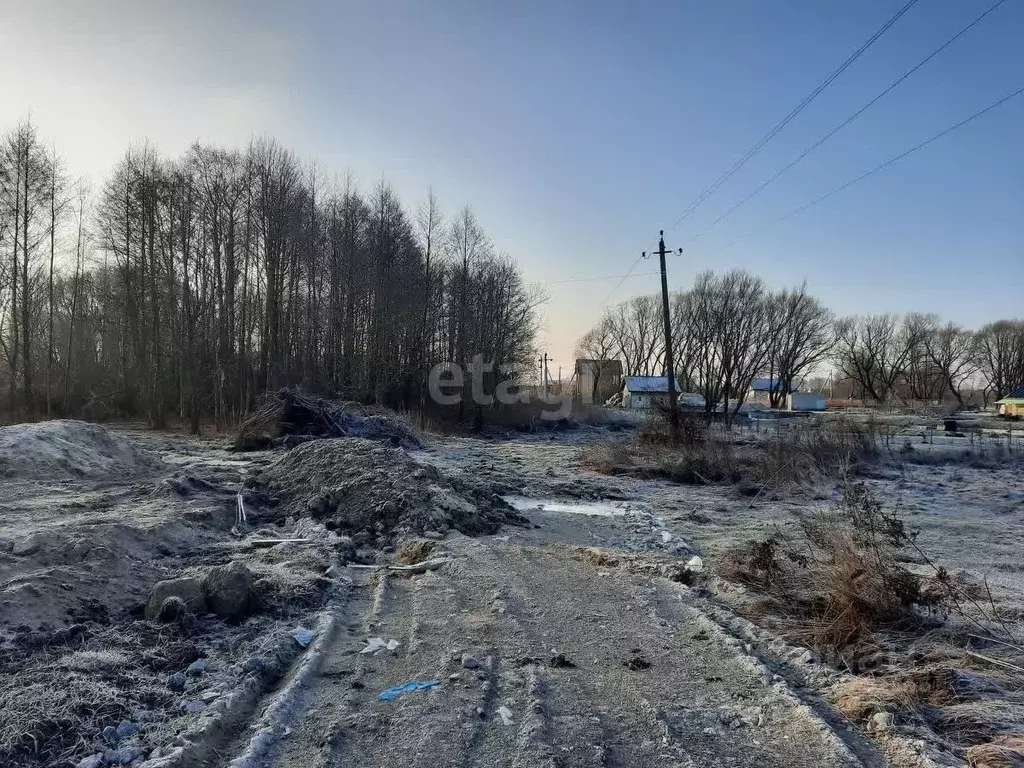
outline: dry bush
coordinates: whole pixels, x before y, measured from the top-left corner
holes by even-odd
[[[915,624],[919,621],[911,606],[923,603],[920,579],[896,561],[896,552],[914,539],[896,515],[885,510],[871,495],[866,486],[858,483],[845,486],[840,503],[830,509],[798,518],[797,534],[787,537],[780,531],[766,541],[750,543],[723,553],[717,567],[725,578],[747,584],[769,599],[761,604],[761,610],[773,610],[791,638],[851,665],[869,647],[872,636],[880,628]]]
[[[847,420],[833,420],[827,422],[802,425],[786,429],[764,443],[761,451],[757,453],[752,470],[753,478],[759,482],[772,485],[800,484],[809,480],[845,477],[854,466],[877,455],[875,441],[870,429]]]
[[[665,479],[687,484],[706,484],[739,480],[741,476],[740,466],[730,443],[711,433],[708,420],[701,414],[680,412],[679,439],[673,438],[668,407],[660,407],[652,412],[647,422],[637,430],[634,440],[626,443],[612,442],[598,444],[585,450],[583,456],[584,465],[604,474],[633,476],[643,479]]]
[[[710,438],[710,422],[706,414],[682,410],[678,412],[678,426],[677,435],[673,436],[671,428],[671,409],[665,404],[656,404],[645,423],[637,431],[637,438],[640,442],[655,445],[662,445],[691,447],[703,444]]]
[[[585,449],[582,456],[584,465],[602,474],[626,475],[643,479],[666,479],[685,484],[707,484],[729,481],[735,482],[741,478],[740,467],[729,444],[718,440],[710,440],[694,446],[669,446],[637,441],[626,443],[609,442],[596,444]]]

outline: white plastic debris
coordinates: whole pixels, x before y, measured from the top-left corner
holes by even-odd
[[[704,568],[703,559],[699,556],[693,556],[686,562],[686,569],[695,572],[701,572]]]
[[[295,640],[302,648],[306,648],[312,640],[315,634],[310,630],[309,630],[300,626],[290,633]]]
[[[386,641],[380,637],[375,637],[367,639],[367,645],[359,653],[364,654],[371,653],[375,655],[384,650],[392,651],[398,648],[400,644],[398,640],[392,639]]]
[[[505,706],[500,706],[497,711],[502,720],[504,725],[507,726],[514,724],[514,717],[512,711]]]

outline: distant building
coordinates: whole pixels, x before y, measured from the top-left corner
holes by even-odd
[[[997,401],[996,404],[999,414],[1007,417],[1018,418],[1024,416],[1024,385],[1013,390],[1005,397]]]
[[[826,399],[825,394],[793,392],[786,397],[786,406],[788,411],[822,411],[826,410]]]
[[[624,408],[639,409],[648,409],[661,403],[668,404],[668,376],[627,376],[624,383],[622,404]],[[676,380],[675,385],[679,407],[693,410],[705,408],[705,400],[701,394],[682,392]]]
[[[766,406],[770,406],[771,392],[778,389],[781,385],[778,378],[759,377],[754,379],[751,384],[751,389],[745,401],[749,403],[758,403]],[[789,392],[796,392],[798,387],[792,386]]]
[[[588,400],[592,397],[594,403],[601,404],[620,390],[622,386],[623,368],[621,361],[617,359],[577,359],[575,371],[577,386],[576,393],[578,397]],[[596,393],[594,388],[595,378],[598,378]]]

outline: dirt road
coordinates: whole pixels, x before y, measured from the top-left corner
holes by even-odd
[[[795,698],[792,692],[694,607],[687,587],[588,562],[572,548],[541,540],[545,535],[530,531],[474,540],[457,534],[443,543],[452,560],[440,570],[411,578],[358,573],[337,609],[337,633],[326,642],[318,672],[298,699],[289,731],[264,764],[279,766],[659,766],[839,766],[883,763],[869,748],[858,759],[824,722]],[[404,693],[393,701],[379,701],[378,693],[410,680],[439,681],[435,688]],[[367,636],[399,640],[399,648],[376,655],[359,653]],[[581,534],[593,523],[569,523]]]

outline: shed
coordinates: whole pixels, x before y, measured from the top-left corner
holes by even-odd
[[[787,408],[791,411],[822,411],[826,410],[826,399],[824,394],[792,392],[787,397]]]
[[[1014,389],[1005,397],[997,401],[996,404],[999,414],[1007,417],[1018,418],[1024,416],[1024,385]]]

